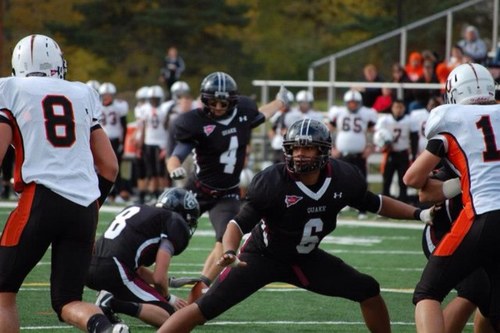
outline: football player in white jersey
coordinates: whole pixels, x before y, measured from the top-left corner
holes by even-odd
[[[425,126],[431,110],[436,107],[442,104],[442,99],[438,97],[431,97],[428,102],[426,108],[418,109],[413,110],[410,114],[411,121],[413,125],[413,128],[418,128],[418,132],[411,132],[418,134],[418,147],[416,150],[417,153],[413,156],[413,160],[415,160],[419,154],[423,152],[425,149],[428,141],[425,135]],[[412,151],[415,151],[415,148],[412,148]]]
[[[134,159],[134,166],[137,183],[138,197],[139,195],[138,203],[141,204],[145,203],[145,199],[147,191],[147,184],[146,171],[143,153],[143,145],[141,140],[142,134],[142,128],[143,124],[142,120],[142,106],[147,103],[147,98],[149,87],[147,86],[143,86],[137,90],[135,95],[136,101],[136,105],[134,109],[135,122],[136,130],[134,134],[135,151],[136,155]]]
[[[98,121],[100,114],[100,101],[97,93],[84,83],[65,81],[66,64],[58,44],[51,38],[41,35],[30,35],[20,40],[14,49],[12,57],[13,77],[0,79],[0,161],[11,143],[15,148],[15,191],[20,193],[18,205],[8,218],[0,239],[0,327],[3,332],[19,332],[20,322],[16,304],[16,296],[25,278],[50,247],[52,252],[51,275],[51,297],[52,307],[61,320],[84,331],[95,332],[128,332],[128,326],[121,324],[113,325],[97,306],[82,301],[85,276],[90,262],[98,218],[98,209],[106,197],[117,174],[118,166],[109,141]]]
[[[100,85],[99,92],[102,102],[102,115],[101,122],[105,131],[109,138],[118,160],[119,167],[121,167],[121,163],[124,150],[124,146],[127,132],[127,115],[129,108],[128,103],[124,100],[116,98],[117,89],[113,83],[105,82]],[[121,191],[125,190],[125,186],[119,172],[113,189],[110,194],[110,197],[114,199]]]
[[[284,122],[286,128],[288,128],[294,123],[299,120],[306,119],[312,119],[320,121],[323,121],[324,115],[320,112],[314,110],[313,106],[314,102],[314,98],[313,94],[309,91],[305,90],[300,90],[296,95],[295,100],[298,107],[291,110],[285,115]]]
[[[405,183],[409,186],[426,191],[434,191],[440,201],[452,197],[461,191],[464,208],[454,223],[449,233],[445,235],[430,257],[414,292],[413,301],[416,305],[415,316],[417,332],[444,332],[446,325],[441,308],[441,302],[453,287],[462,279],[478,268],[484,268],[490,280],[490,298],[487,304],[479,304],[480,312],[487,317],[496,331],[500,331],[500,157],[498,136],[500,132],[500,107],[495,100],[495,83],[491,74],[485,67],[478,64],[466,63],[455,68],[448,76],[445,88],[448,103],[437,107],[431,112],[426,125],[425,133],[429,141],[426,149],[411,166],[404,177]],[[428,179],[428,175],[444,157],[460,178],[460,182],[451,183]]]
[[[147,94],[148,98],[148,102],[141,106],[141,121],[142,123],[140,127],[142,131],[140,142],[142,145],[143,158],[145,163],[146,177],[148,180],[148,189],[151,196],[157,198],[161,193],[163,188],[167,187],[166,168],[165,159],[166,155],[167,133],[165,125],[167,117],[167,110],[160,107],[165,97],[163,89],[160,85],[150,86]]]
[[[367,140],[367,133],[373,129],[377,121],[377,112],[373,109],[362,106],[362,96],[360,92],[350,89],[344,95],[345,107],[339,107],[335,106],[330,108],[328,117],[331,125],[335,132],[335,146],[332,150],[333,157],[341,159],[358,167],[366,180],[367,174],[367,158],[373,151],[372,145]],[[366,213],[361,211],[358,216],[361,220],[366,217]]]
[[[403,177],[409,166],[411,156],[415,156],[418,143],[418,124],[412,121],[411,117],[406,114],[406,108],[403,100],[395,99],[391,106],[391,110],[392,114],[383,115],[379,118],[375,127],[376,130],[383,128],[389,130],[393,135],[392,143],[384,153],[384,157],[381,168],[383,179],[383,188],[382,193],[390,197],[390,189],[393,177],[397,171],[399,190],[398,199],[404,202],[408,202],[407,187],[403,181]]]

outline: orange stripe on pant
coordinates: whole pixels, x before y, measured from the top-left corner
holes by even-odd
[[[20,198],[18,202],[18,206],[13,210],[8,219],[4,228],[0,241],[0,246],[16,246],[29,219],[34,196],[36,187],[36,183],[29,183],[24,189]]]

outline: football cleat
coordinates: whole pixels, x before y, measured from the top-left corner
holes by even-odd
[[[130,333],[131,331],[127,325],[120,323],[116,324],[113,324],[103,331],[103,333]]]
[[[121,324],[122,320],[117,316],[111,308],[110,304],[112,299],[114,298],[113,294],[105,290],[102,290],[98,292],[97,298],[95,304],[100,307],[104,314],[112,324]],[[121,331],[114,331],[114,330],[111,332],[123,332]],[[127,331],[122,331],[124,332],[128,332],[128,328],[127,327]]]

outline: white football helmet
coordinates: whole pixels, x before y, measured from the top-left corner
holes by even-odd
[[[380,128],[375,131],[373,138],[373,142],[375,146],[381,149],[385,146],[391,144],[392,144],[393,140],[394,140],[393,133],[389,130],[385,128]]]
[[[349,103],[347,102],[353,101],[357,102],[361,104],[362,102],[362,96],[360,92],[356,90],[351,90],[353,89],[349,90],[344,94],[343,100],[344,98],[344,103]]]
[[[38,76],[53,77],[55,78],[64,79],[67,70],[66,63],[59,45],[51,38],[43,35],[34,34],[23,38],[16,45],[12,54],[12,75],[17,77]]]
[[[189,94],[190,90],[189,86],[186,82],[182,81],[176,81],[171,87],[170,91],[172,99],[176,100],[177,99],[181,96]]]
[[[148,94],[149,88],[148,86],[144,86],[140,88],[136,91],[135,98],[138,100],[144,100],[148,98]]]
[[[149,87],[147,94],[147,98],[151,99],[152,98],[156,98],[160,99],[160,102],[163,101],[165,96],[162,87],[158,85],[153,86]]]
[[[296,95],[296,99],[297,103],[304,103],[302,102],[308,103],[312,103],[314,102],[314,98],[311,92],[306,90],[300,90]]]
[[[86,82],[87,85],[92,88],[98,92],[100,87],[100,82],[96,80],[90,80]]]
[[[466,63],[458,66],[449,74],[446,83],[446,104],[482,104],[495,102],[495,82],[490,72],[482,65],[474,63]]]
[[[106,83],[102,83],[99,88],[99,94],[102,95],[108,94],[113,95],[115,95],[117,91],[115,86],[114,84],[109,82],[104,82]]]

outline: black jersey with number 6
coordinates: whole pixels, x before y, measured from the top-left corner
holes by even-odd
[[[252,129],[264,122],[265,118],[263,114],[259,112],[256,103],[248,97],[240,96],[236,107],[229,116],[219,120],[212,119],[201,108],[179,115],[175,122],[175,137],[177,141],[189,143],[195,145],[195,160],[198,167],[196,171],[197,178],[204,184],[214,188],[223,189],[231,188],[238,185],[241,171],[243,167],[246,155],[246,148],[250,141]]]
[[[366,182],[357,168],[345,162],[331,159],[321,173],[320,180],[313,187],[309,187],[293,177],[287,170],[285,164],[277,164],[267,168],[255,176],[251,183],[244,206],[234,220],[236,221],[244,233],[252,231],[252,235],[244,246],[249,251],[254,247],[261,251],[283,259],[309,253],[318,247],[322,239],[336,228],[337,215],[345,205],[376,212],[380,206],[380,200],[378,196],[368,191]]]
[[[161,208],[153,207],[145,205],[133,205],[126,208],[119,213],[110,224],[104,233],[96,242],[94,256],[101,257],[115,258],[128,267],[135,269],[141,266],[151,266],[155,261],[158,248],[162,239],[167,238],[172,244],[174,248],[173,255],[177,255],[183,252],[189,243],[190,233],[188,226],[180,214]]]

